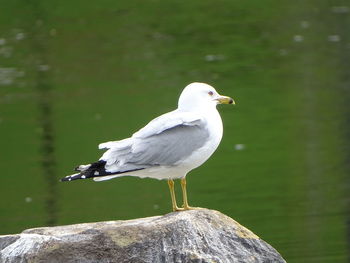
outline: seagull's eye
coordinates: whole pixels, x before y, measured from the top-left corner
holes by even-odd
[[[210,91],[207,93],[211,96],[213,96],[214,93],[211,91]]]

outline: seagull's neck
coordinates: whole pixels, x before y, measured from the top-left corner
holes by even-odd
[[[217,112],[216,105],[216,103],[198,104],[189,104],[191,103],[185,104],[180,104],[179,102],[178,109],[178,110],[183,111],[191,112],[195,113],[199,113],[203,114],[204,113]]]
[[[197,114],[208,121],[212,121],[214,122],[221,123],[221,127],[222,125],[222,120],[220,115],[216,107],[216,105],[206,105],[206,107],[178,107],[178,111],[194,113]]]

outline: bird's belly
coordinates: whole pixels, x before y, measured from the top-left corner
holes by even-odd
[[[186,173],[198,167],[208,160],[210,156],[214,153],[218,146],[221,138],[217,139],[216,138],[212,140],[209,140],[206,144],[191,155],[189,157],[182,161],[181,166],[187,171]]]

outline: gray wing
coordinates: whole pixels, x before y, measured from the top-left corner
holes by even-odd
[[[131,138],[121,141],[121,146],[111,148],[104,154],[100,160],[106,161],[106,171],[110,173],[121,173],[137,169],[142,169],[157,166],[170,166],[175,165],[180,161],[185,159],[190,156],[193,152],[200,148],[206,143],[209,138],[209,133],[204,122],[199,120],[195,125],[180,124],[153,135],[143,138]]]
[[[163,132],[144,138],[137,139],[132,147],[132,151],[128,157],[127,163],[139,165],[148,165],[152,166],[157,165],[171,166],[191,155],[195,151],[203,146],[207,141],[209,137],[209,133],[202,121],[201,121],[200,124],[190,126],[182,124],[163,131]]]
[[[100,144],[98,148],[107,148],[107,150],[100,159],[106,162],[106,171],[110,173],[123,173],[131,170],[148,168],[154,166],[171,166],[188,157],[195,151],[204,145],[209,138],[209,132],[207,128],[205,120],[200,115],[193,113],[176,110],[160,116],[150,122],[131,137],[120,141],[113,141]]]

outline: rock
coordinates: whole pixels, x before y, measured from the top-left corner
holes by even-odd
[[[205,209],[198,209],[171,213],[165,215],[124,221],[113,221],[79,224],[64,226],[36,228],[25,230],[21,234],[0,236],[0,247],[1,251],[0,258],[0,263],[41,262],[111,262],[124,263],[128,262],[137,263],[177,262],[181,263],[190,262],[206,263],[251,262],[286,262],[277,251],[249,230],[227,216],[217,211]]]

